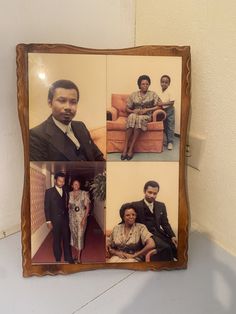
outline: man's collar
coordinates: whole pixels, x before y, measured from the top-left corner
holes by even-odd
[[[59,186],[55,185],[55,188],[59,190],[60,190],[64,189],[61,187],[57,187]]]
[[[62,196],[63,194],[63,188],[62,187],[58,187],[56,184],[55,187],[58,193]]]
[[[154,206],[154,202],[150,203],[144,198],[144,202],[149,208],[153,208]]]
[[[67,125],[66,125],[61,122],[57,120],[52,116],[52,118],[57,127],[62,130],[63,134],[64,133],[68,132],[68,128],[72,129],[71,128],[71,122]]]

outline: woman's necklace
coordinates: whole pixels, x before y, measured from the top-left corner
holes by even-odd
[[[146,96],[146,92],[144,95],[140,90],[139,96],[140,94],[141,105],[145,104],[144,103],[145,98]]]
[[[146,94],[147,93],[143,94],[144,93],[140,92],[140,96],[142,99],[145,98]]]
[[[76,200],[78,199],[79,195],[79,191],[73,191],[73,199]]]
[[[124,232],[126,239],[128,235],[129,235],[132,228],[132,226],[124,226]]]

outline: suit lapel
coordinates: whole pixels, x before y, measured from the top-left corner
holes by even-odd
[[[154,212],[157,226],[158,230],[160,230],[163,234],[163,231],[161,227],[160,227],[161,225],[163,212],[161,203],[160,203],[156,201],[155,200],[154,207]]]
[[[60,207],[62,204],[66,209],[67,205],[67,202],[68,198],[67,200],[68,196],[66,191],[63,187],[62,189],[63,193],[61,197],[60,193],[57,190],[55,186],[54,187],[54,194],[56,197],[58,206],[60,203]]]
[[[62,199],[62,197],[54,185],[54,193],[58,199]],[[64,191],[63,192],[64,194]]]
[[[160,211],[158,205],[158,204],[155,200],[154,204],[154,208],[153,211],[154,209],[154,214],[157,222],[158,221],[160,220]]]
[[[140,200],[141,205],[140,209],[141,208],[140,216],[142,217],[140,217],[141,221],[145,222],[146,223],[145,208],[149,210],[149,209],[145,203],[143,199],[141,202]]]
[[[51,116],[47,119],[46,124],[46,130],[45,130],[48,136],[48,140],[52,146],[62,154],[69,160],[76,160],[77,158],[76,151],[74,145],[66,136],[55,124],[53,121]]]
[[[94,155],[93,157],[92,149],[93,143],[88,130],[86,128],[82,122],[77,121],[72,121],[71,125],[73,130],[74,134],[80,143],[82,152],[86,157],[87,160],[94,160]]]

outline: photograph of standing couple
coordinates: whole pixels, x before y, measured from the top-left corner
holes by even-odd
[[[31,182],[31,242],[32,250],[31,254],[33,263],[67,263],[72,264],[76,263],[105,262],[104,212],[105,196],[100,192],[105,193],[105,163],[100,162],[50,163],[31,162],[30,172]]]

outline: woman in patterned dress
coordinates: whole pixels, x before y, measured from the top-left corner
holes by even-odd
[[[144,224],[137,223],[135,222],[137,214],[131,203],[123,204],[120,210],[120,215],[122,222],[116,226],[114,228],[107,242],[107,249],[111,256],[107,262],[111,263],[124,262],[135,262],[142,261],[146,253],[156,247],[153,238],[152,240],[152,235]]]
[[[74,180],[72,184],[72,190],[69,194],[69,223],[71,234],[71,245],[76,249],[76,254],[74,257],[75,261],[80,262],[82,249],[84,248],[84,234],[86,229],[87,223],[87,218],[89,213],[90,207],[90,201],[89,197],[88,192],[84,191],[80,189],[80,184],[79,180]]]
[[[146,75],[141,75],[138,79],[137,83],[140,90],[131,94],[128,99],[127,104],[127,109],[128,114],[127,125],[124,147],[123,151],[121,155],[121,160],[131,160],[133,156],[133,150],[135,143],[138,139],[139,135],[147,130],[147,123],[151,121],[152,117],[152,112],[159,108],[158,106],[159,96],[154,92],[148,90],[151,83],[150,77]]]

